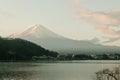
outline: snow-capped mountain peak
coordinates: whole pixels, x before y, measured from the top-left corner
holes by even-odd
[[[22,31],[19,32],[11,35],[8,37],[16,38],[20,38],[29,37],[33,36],[37,38],[52,38],[50,37],[55,38],[61,38],[62,36],[56,34],[43,26],[38,24],[34,25],[33,25],[29,27],[28,27]]]

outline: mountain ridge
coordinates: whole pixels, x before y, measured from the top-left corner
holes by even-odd
[[[59,52],[60,53],[79,53],[77,54],[82,53],[103,53],[107,52],[111,53],[116,52],[114,51],[120,52],[119,47],[120,49],[120,47],[109,46],[99,45],[101,44],[96,44],[86,40],[74,40],[63,37],[53,32],[41,25],[36,25],[32,26],[24,30],[23,33],[18,34],[20,35],[15,34],[8,36],[14,38],[19,38],[27,40],[35,43],[42,46],[43,47],[50,50]]]

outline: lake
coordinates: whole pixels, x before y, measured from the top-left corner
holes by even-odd
[[[0,62],[0,80],[95,80],[95,72],[96,72],[103,69],[107,68],[111,68],[115,66],[118,66],[120,63],[120,61],[111,61],[113,60],[107,61],[98,61],[100,60],[96,61],[86,60],[84,61],[64,61],[48,62]]]

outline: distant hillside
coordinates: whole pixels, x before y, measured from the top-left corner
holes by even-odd
[[[33,56],[44,56],[42,55],[47,56],[55,57],[59,54],[58,53],[47,50],[41,47],[40,46],[28,41],[20,39],[14,39],[4,38],[0,38],[0,60],[31,60]]]

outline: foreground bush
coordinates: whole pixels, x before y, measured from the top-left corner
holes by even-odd
[[[120,66],[116,66],[118,67],[115,67],[111,69],[104,69],[100,71],[99,70],[96,74],[96,80],[120,80]]]

